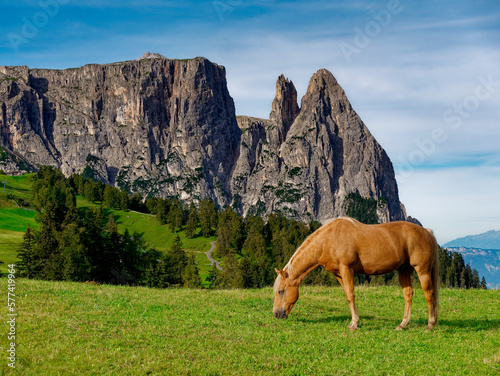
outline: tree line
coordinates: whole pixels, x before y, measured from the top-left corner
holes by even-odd
[[[89,280],[103,283],[144,285],[154,287],[182,286],[191,287],[201,287],[201,280],[194,258],[186,255],[179,237],[176,237],[173,246],[166,252],[161,252],[148,246],[140,234],[128,232],[119,233],[115,219],[112,214],[106,217],[104,206],[93,208],[76,208],[76,194],[81,188],[88,193],[94,189],[95,198],[102,194],[103,203],[109,206],[126,204],[133,207],[134,197],[125,199],[123,193],[116,189],[103,187],[98,183],[75,176],[66,179],[59,170],[46,166],[41,168],[34,178],[31,202],[36,211],[35,219],[39,224],[39,229],[27,228],[18,255],[20,261],[17,265],[21,277],[50,280],[85,281]]]
[[[283,267],[303,241],[322,225],[317,222],[303,223],[286,217],[279,213],[273,213],[265,220],[259,216],[242,217],[232,207],[218,208],[210,199],[203,199],[197,206],[192,202],[187,206],[176,198],[142,198],[139,193],[131,196],[127,192],[81,175],[74,175],[66,179],[58,169],[43,166],[35,176],[32,191],[32,205],[37,212],[36,219],[40,225],[38,230],[27,228],[19,254],[20,262],[18,266],[23,276],[30,278],[81,281],[92,280],[104,283],[133,284],[160,288],[172,286],[201,287],[202,283],[194,256],[187,256],[177,235],[169,251],[161,252],[147,245],[140,234],[125,232],[119,234],[113,214],[106,216],[106,209],[132,210],[155,215],[160,224],[168,226],[173,232],[184,231],[187,238],[216,236],[217,240],[214,256],[224,261],[223,272],[213,267],[206,281],[213,288],[257,288],[272,285],[275,278],[274,267]],[[486,288],[484,276],[481,281],[478,272],[467,265],[459,253],[441,249],[439,254],[441,282],[448,287],[469,288]],[[346,208],[351,216],[365,223],[373,223],[376,219],[376,208],[380,201],[366,199],[352,192],[346,198]],[[304,280],[304,284],[338,285],[337,279],[323,268],[317,268]],[[382,276],[356,276],[356,283],[374,285],[397,284],[397,273],[393,272]],[[76,207],[76,193],[84,196],[91,201],[102,205],[94,209]]]

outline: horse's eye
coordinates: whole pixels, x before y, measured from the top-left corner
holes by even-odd
[[[280,295],[283,295],[284,294],[284,290],[282,290],[278,291],[279,296]]]

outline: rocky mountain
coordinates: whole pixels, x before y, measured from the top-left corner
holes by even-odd
[[[353,109],[341,87],[331,73],[323,69],[314,74],[299,107],[296,90],[292,82],[281,75],[276,82],[276,94],[269,119],[235,116],[234,104],[227,87],[224,67],[202,58],[183,60],[168,59],[158,54],[147,53],[137,60],[102,65],[92,64],[73,69],[54,70],[0,66],[0,168],[9,173],[36,168],[41,165],[55,165],[68,175],[86,170],[102,181],[145,195],[176,196],[187,202],[209,196],[220,206],[231,205],[244,214],[268,214],[276,210],[299,219],[327,221],[344,213],[344,197],[352,191],[364,197],[379,199],[379,216],[382,221],[406,219],[404,208],[399,201],[397,186],[391,161]]]

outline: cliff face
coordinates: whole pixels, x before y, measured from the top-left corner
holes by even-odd
[[[302,99],[300,111],[296,103],[296,92],[292,82],[286,81],[282,76],[278,79],[276,96],[269,121],[243,117],[238,119],[239,125],[243,129],[241,157],[238,161],[233,179],[233,193],[239,194],[242,212],[268,213],[277,210],[304,220],[311,219],[325,221],[344,214],[344,198],[348,193],[357,192],[362,196],[377,199],[384,196],[388,203],[379,208],[379,216],[382,221],[405,219],[406,215],[399,201],[397,186],[391,161],[352,108],[344,92],[331,73],[320,69],[311,79],[306,94]]]
[[[56,70],[30,69],[26,67],[0,67],[0,141],[6,156],[1,167],[10,171],[43,165],[56,165],[67,175],[81,172],[87,167],[101,180],[144,195],[177,196],[186,201],[209,197],[221,206],[232,205],[244,214],[268,214],[276,210],[303,220],[315,219],[324,221],[343,214],[343,201],[346,194],[353,192],[372,198],[386,197],[388,203],[379,213],[383,221],[406,218],[399,202],[397,187],[391,162],[351,106],[342,89],[330,72],[321,69],[312,78],[299,109],[294,84],[281,75],[277,80],[276,93],[269,120],[235,116],[234,103],[227,89],[224,67],[214,64],[203,58],[182,61],[166,59],[156,54],[150,54],[138,60],[106,65],[87,65],[78,69]]]
[[[0,118],[0,126],[4,148],[14,151],[33,165],[56,165],[67,175],[82,171],[88,164],[102,181],[144,193],[165,196],[179,195],[186,199],[196,195],[208,197],[225,204],[229,191],[231,174],[237,157],[241,132],[237,126],[233,101],[227,90],[224,68],[201,58],[185,61],[156,58],[148,58],[128,62],[104,65],[91,65],[63,71],[4,67],[0,69],[0,98],[3,114]]]

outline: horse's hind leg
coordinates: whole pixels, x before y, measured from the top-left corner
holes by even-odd
[[[357,309],[355,305],[354,284],[354,274],[353,270],[345,266],[341,265],[339,269],[339,273],[342,281],[341,283],[351,311],[352,316],[352,320],[348,327],[352,331],[358,329],[359,315]]]
[[[412,268],[404,267],[398,270],[400,284],[403,290],[404,298],[405,302],[404,315],[401,324],[396,327],[396,330],[405,330],[410,320],[411,313],[411,309],[413,293],[412,283],[411,280]]]
[[[421,283],[425,298],[428,304],[428,325],[425,331],[431,331],[436,323],[437,321],[437,305],[438,303],[435,298],[435,293],[433,284],[431,276],[429,273],[419,273],[419,278]]]

